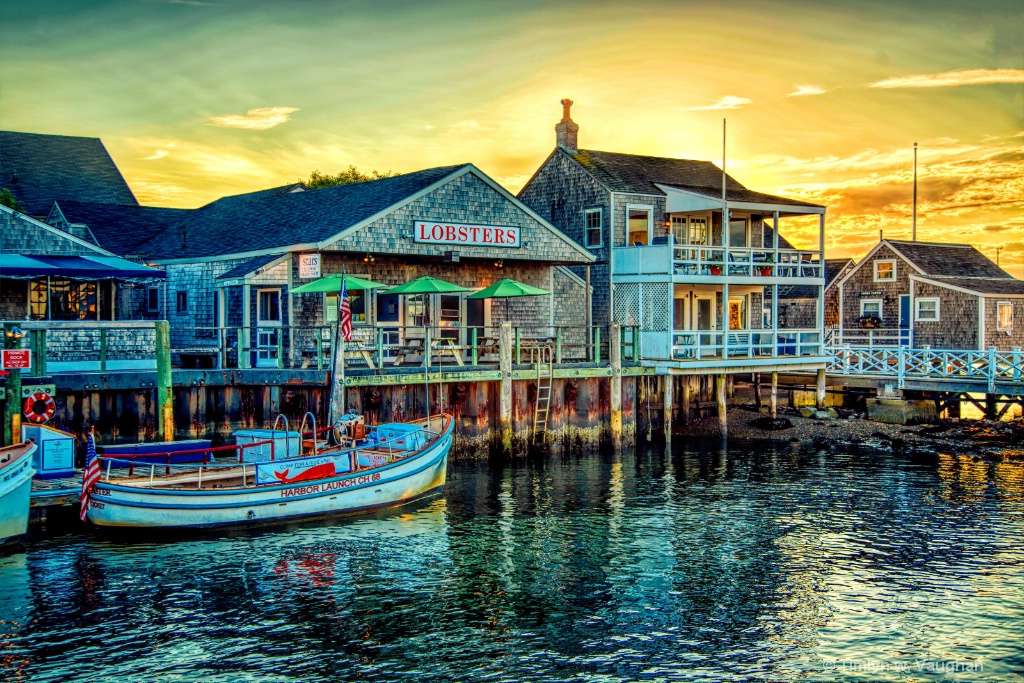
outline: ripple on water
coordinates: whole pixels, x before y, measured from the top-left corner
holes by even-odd
[[[36,681],[153,680],[179,681],[506,680],[548,681],[870,679],[1020,680],[1024,671],[1019,635],[1024,625],[1024,467],[941,457],[926,463],[874,451],[837,453],[749,448],[691,450],[676,443],[677,450],[561,457],[512,466],[453,465],[444,498],[419,509],[367,519],[239,536],[205,537],[166,543],[113,542],[84,535],[43,539],[22,554],[0,559],[0,677]],[[948,663],[984,667],[982,671],[927,671]]]

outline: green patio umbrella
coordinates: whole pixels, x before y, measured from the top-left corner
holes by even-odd
[[[472,300],[494,298],[504,298],[528,296],[539,296],[551,294],[550,292],[530,285],[506,278],[494,283],[487,287],[466,297]]]
[[[468,288],[463,287],[429,276],[423,276],[414,280],[388,290],[384,294],[406,295],[425,294],[443,294],[465,292],[472,291]]]
[[[338,293],[341,288],[341,274],[332,274],[297,287],[291,290],[291,294],[322,293]],[[382,288],[388,285],[375,282],[350,275],[345,275],[348,290],[366,290]]]

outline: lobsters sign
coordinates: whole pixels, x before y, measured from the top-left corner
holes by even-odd
[[[516,247],[521,246],[521,228],[514,226],[492,226],[437,222],[418,221],[414,222],[414,242],[457,246]]]

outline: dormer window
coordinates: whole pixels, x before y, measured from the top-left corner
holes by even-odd
[[[874,261],[874,282],[896,282],[896,259],[881,259]]]

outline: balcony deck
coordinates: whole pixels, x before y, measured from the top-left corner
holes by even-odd
[[[722,283],[727,281],[736,284],[796,284],[819,285],[823,283],[824,273],[821,251],[811,250],[733,247],[727,249],[721,246],[659,244],[614,248],[612,276],[617,281],[670,281],[680,283]]]

